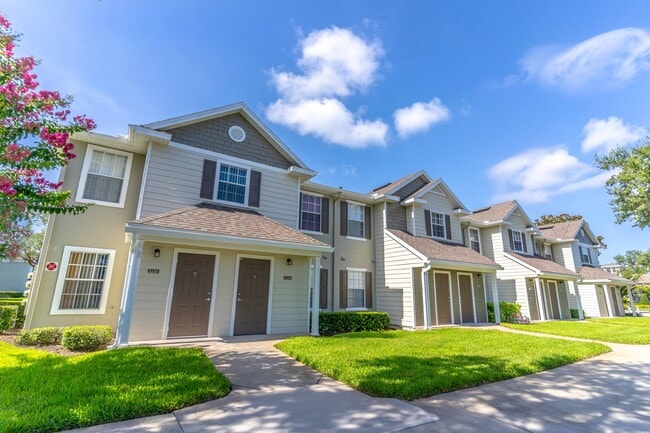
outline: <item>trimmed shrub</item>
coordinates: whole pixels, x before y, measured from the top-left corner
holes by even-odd
[[[570,314],[571,318],[575,319],[579,319],[578,309],[570,309]],[[583,317],[587,317],[587,316],[584,310],[583,311]]]
[[[99,326],[72,326],[64,328],[62,334],[61,345],[65,348],[72,351],[92,351],[106,347],[112,336],[112,331],[110,326]]]
[[[23,298],[23,294],[22,292],[6,291],[0,291],[0,298]]]
[[[12,305],[5,306],[0,306],[0,332],[4,332],[14,328],[18,311],[18,306]]]
[[[328,336],[343,333],[365,331],[376,331],[389,329],[390,319],[388,313],[384,312],[325,312],[320,314],[319,319],[319,333],[324,336]]]
[[[499,303],[500,311],[501,322],[513,322],[513,317],[515,314],[519,315],[521,311],[521,307],[519,304],[502,301]],[[495,319],[494,304],[490,302],[487,303],[488,315],[488,321],[491,323],[495,323]]]
[[[35,328],[27,331],[22,331],[20,335],[16,339],[16,343],[29,346],[38,345],[54,345],[60,343],[62,335],[62,328],[56,327],[43,327],[39,328]]]

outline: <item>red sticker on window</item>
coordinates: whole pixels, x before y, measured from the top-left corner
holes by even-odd
[[[58,266],[57,263],[53,262],[48,262],[45,266],[46,270],[49,271],[54,271],[56,270]]]

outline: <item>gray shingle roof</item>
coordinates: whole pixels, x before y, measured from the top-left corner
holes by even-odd
[[[406,182],[410,178],[420,172],[411,173],[395,181],[389,183],[378,188],[374,190],[368,194],[378,196],[382,195]]]
[[[201,203],[196,205],[179,209],[172,211],[143,218],[129,223],[165,228],[169,228],[251,239],[256,239],[314,246],[328,246],[328,245],[263,215],[255,211],[208,203]]]
[[[584,280],[607,280],[616,283],[629,284],[633,284],[633,282],[615,274],[611,273],[599,268],[594,268],[585,266],[581,268],[580,274]]]
[[[538,257],[534,257],[516,253],[512,252],[508,252],[509,255],[527,264],[533,268],[538,270],[544,273],[550,273],[554,274],[570,276],[574,277],[578,277],[578,274],[550,260]]]
[[[474,211],[473,213],[464,217],[464,219],[474,221],[480,223],[488,222],[490,223],[504,220],[512,211],[517,205],[517,201],[511,200]]]
[[[432,260],[438,260],[495,267],[495,269],[500,267],[497,263],[467,247],[459,244],[449,243],[423,237],[416,237],[403,230],[388,229],[388,231],[423,255]]]
[[[564,222],[546,225],[542,226],[538,226],[538,228],[542,233],[546,237],[554,239],[574,239],[576,236],[584,221],[581,219],[577,220]]]

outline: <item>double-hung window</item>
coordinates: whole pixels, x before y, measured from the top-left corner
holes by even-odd
[[[544,246],[544,257],[547,259],[552,260],[552,250],[550,245],[546,244]]]
[[[321,223],[322,197],[302,193],[301,214],[301,229],[307,231],[321,233]]]
[[[365,208],[364,206],[351,203],[348,203],[348,236],[358,238],[365,238]]]
[[[88,145],[85,157],[76,201],[86,203],[95,203],[102,205],[116,207],[123,207],[125,199],[132,160],[132,154],[124,152]]]
[[[523,252],[524,252],[523,241],[523,234],[522,232],[513,230],[512,233],[513,247],[514,251]]]
[[[221,164],[219,170],[217,193],[217,200],[230,202],[240,204],[246,204],[246,192],[248,173],[247,169],[225,164]]]
[[[64,249],[62,263],[56,285],[54,300],[51,310],[51,314],[100,314],[104,313],[115,251],[113,250],[66,246]]]
[[[431,212],[431,216],[432,234],[433,237],[444,238],[446,237],[445,228],[445,218],[443,214],[434,212]]]
[[[581,255],[582,263],[587,264],[592,264],[591,256],[589,251],[589,247],[585,246],[581,246],[579,247]]]
[[[347,270],[348,282],[348,308],[366,308],[366,272],[359,270]]]
[[[481,254],[480,243],[479,229],[469,227],[469,234],[470,248],[475,251]]]

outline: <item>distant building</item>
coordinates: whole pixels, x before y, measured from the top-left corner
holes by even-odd
[[[32,271],[32,267],[28,264],[24,262],[0,262],[0,291],[7,291],[24,292],[27,279],[28,273]]]
[[[608,263],[610,264],[605,264],[600,266],[600,268],[608,272],[619,275],[622,270],[622,265],[621,265],[617,263]]]

